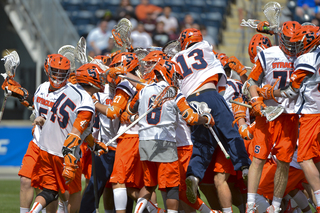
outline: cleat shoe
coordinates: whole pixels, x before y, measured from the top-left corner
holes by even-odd
[[[186,182],[187,187],[186,194],[188,200],[193,204],[196,202],[197,197],[197,193],[198,185],[199,181],[198,178],[195,177],[191,175],[187,177],[185,182]]]
[[[279,213],[281,210],[281,208],[275,209],[276,208],[272,205],[270,206],[266,209],[266,212],[269,213]]]
[[[247,203],[246,206],[246,213],[255,213],[256,211],[256,207],[255,203]]]

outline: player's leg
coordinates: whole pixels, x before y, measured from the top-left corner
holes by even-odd
[[[58,208],[57,213],[66,213],[68,212],[67,208],[68,209],[69,191],[65,191],[65,192],[63,195],[60,191],[59,193],[59,197]]]
[[[288,193],[288,194],[297,204],[302,211],[302,212],[306,213],[310,213],[312,212],[308,202],[307,198],[301,190],[297,189],[295,189]]]
[[[230,175],[231,174],[225,173],[216,173],[214,177],[214,180],[215,186],[217,190],[217,194],[219,199],[220,204],[224,213],[228,213],[232,212],[232,197],[231,193],[227,180]]]
[[[23,213],[28,212],[33,200],[34,194],[34,189],[31,185],[31,179],[26,177],[21,176],[20,179],[20,213]]]
[[[111,184],[110,185],[109,187],[107,183],[107,185],[104,189],[103,196],[103,201],[105,212],[106,213],[113,213],[114,211],[114,205],[113,192]]]

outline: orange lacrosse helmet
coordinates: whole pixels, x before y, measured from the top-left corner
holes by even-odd
[[[294,21],[288,21],[283,23],[280,33],[280,42],[279,46],[282,51],[287,55],[291,57],[295,56],[296,52],[295,48],[295,44],[292,42],[290,42],[290,40],[296,30],[301,28],[301,26],[298,22]]]
[[[166,55],[166,54],[161,51],[157,50],[153,51],[152,51],[142,59],[141,64],[143,72],[143,78],[147,80],[149,79],[153,79],[153,73],[151,73],[152,70],[157,63],[159,61],[162,59],[166,60],[170,60],[170,57]]]
[[[89,85],[97,89],[101,92],[105,91],[104,90],[105,85],[107,81],[107,77],[106,72],[101,69],[97,64],[88,63],[79,67],[76,71],[76,77],[77,83],[82,84]]]
[[[181,50],[183,50],[187,49],[190,44],[203,41],[203,37],[200,30],[193,28],[188,28],[181,32],[179,39],[179,41],[181,45]]]
[[[248,52],[250,57],[250,61],[253,63],[255,63],[255,59],[258,53],[257,49],[263,50],[268,48],[272,46],[271,42],[269,38],[261,34],[255,34],[251,39],[249,43],[248,50]]]
[[[70,63],[69,59],[64,56],[60,54],[50,54],[52,55],[48,55],[45,61],[44,66],[47,75],[49,79],[50,84],[53,88],[58,89],[62,87],[66,84],[69,77],[70,71]]]
[[[121,53],[120,53],[115,56],[110,65],[110,67],[115,67],[122,66],[126,67],[127,71],[128,72],[132,72],[130,73],[135,74],[135,72],[139,67],[139,61],[135,53],[125,52]]]
[[[306,25],[304,27],[303,25],[300,29],[296,30],[290,41],[291,42],[295,43],[296,47],[295,49],[296,51],[296,56],[298,57],[303,54],[306,53],[313,51],[319,44],[320,46],[320,35],[319,28],[318,26]]]
[[[156,80],[159,80],[160,77],[164,79],[165,81],[169,83],[169,85],[173,85],[177,86],[178,85],[178,81],[179,79],[183,79],[183,76],[181,72],[180,68],[177,63],[173,62],[173,61],[161,59],[156,65],[152,71],[154,74]]]

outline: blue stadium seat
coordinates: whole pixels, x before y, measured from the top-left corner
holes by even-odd
[[[97,10],[101,9],[102,5],[102,2],[99,0],[84,0],[83,3],[83,9],[88,10],[94,12]]]
[[[193,18],[196,23],[201,24],[202,20],[201,19],[201,13],[190,12],[186,12],[186,14],[190,14]]]
[[[228,1],[226,0],[206,0],[206,11],[209,12],[219,12],[223,14],[221,15],[224,15],[228,8]]]
[[[101,0],[101,1],[103,5],[103,7],[111,6],[115,6],[119,7],[120,5],[120,0]]]
[[[222,17],[221,13],[217,12],[209,12],[211,13],[206,13],[201,15],[202,19],[204,23],[207,27],[212,26],[220,28],[222,25],[223,19],[223,15]]]
[[[140,4],[140,0],[130,0],[130,4],[134,7],[135,7]]]
[[[62,5],[65,10],[68,11],[72,12],[74,11],[78,11],[82,9],[82,0],[65,0],[61,2]]]
[[[87,37],[88,33],[97,26],[90,24],[86,24],[88,25],[77,25],[76,28],[78,32],[79,35],[82,36]]]
[[[214,40],[216,44],[219,44],[220,43],[220,39],[219,36],[220,38],[220,33],[218,28],[217,27],[207,26],[207,34],[212,37],[213,37]]]
[[[76,14],[76,18],[74,22],[76,25],[80,25],[95,24],[94,21],[94,15],[91,11],[87,11],[83,10],[84,11],[78,11]]]
[[[166,6],[166,3],[165,5],[164,0],[149,0],[149,3],[157,6],[162,7]]]
[[[200,13],[205,12],[206,6],[206,4],[204,0],[186,0],[185,3],[185,4],[184,8],[186,12],[191,12]]]

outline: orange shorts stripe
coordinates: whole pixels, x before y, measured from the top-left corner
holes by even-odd
[[[294,114],[281,114],[278,118],[271,122],[267,122],[266,118],[258,116],[256,118],[256,127],[254,133],[253,147],[254,151],[253,156],[260,159],[267,159],[268,155],[272,150],[272,154],[276,155],[278,160],[285,162],[291,162],[293,154],[295,149],[298,136],[298,129],[299,119],[298,115]]]
[[[65,184],[65,180],[62,175],[64,159],[58,156],[52,155],[45,151],[40,150],[40,154],[33,171],[31,181],[32,179],[32,186],[38,188],[42,189],[44,188],[49,189],[55,191],[60,191],[64,194],[67,189],[71,195],[72,194],[81,191],[81,172],[82,174],[80,163],[78,162],[79,167],[76,172],[75,178],[68,186]]]
[[[88,147],[88,144],[86,143],[82,143],[80,146],[81,151],[82,153],[82,157],[80,158],[80,162],[82,170],[82,173],[86,179],[90,179],[91,175],[92,167],[92,160],[91,151]]]
[[[180,163],[177,159],[177,161],[171,162],[160,162],[142,161],[141,160],[144,174],[144,185],[148,187],[152,187],[158,185],[159,189],[163,189],[171,187],[175,187],[180,185],[180,172],[182,169],[180,165]]]
[[[316,117],[315,115],[302,115],[300,119],[299,143],[298,148],[298,154],[297,161],[300,162],[314,158],[319,157],[320,157],[320,146],[319,142],[318,137],[320,137],[320,115],[316,113]]]
[[[127,187],[141,188],[144,186],[143,181],[143,171],[140,159],[139,150],[139,136],[135,134],[126,134],[118,140],[118,143],[115,155],[115,160],[112,175],[111,173],[110,182],[113,183],[125,183]]]
[[[36,163],[39,155],[40,149],[33,141],[30,141],[29,144],[28,148],[25,155],[24,156],[22,162],[21,167],[18,174],[20,176],[26,177],[30,179],[31,179],[33,170]]]
[[[182,190],[186,190],[186,183],[185,185],[186,174],[190,159],[191,159],[193,149],[193,145],[187,145],[189,146],[185,146],[177,147],[178,155],[178,159],[180,163],[182,170],[181,168],[180,181],[180,189]]]

